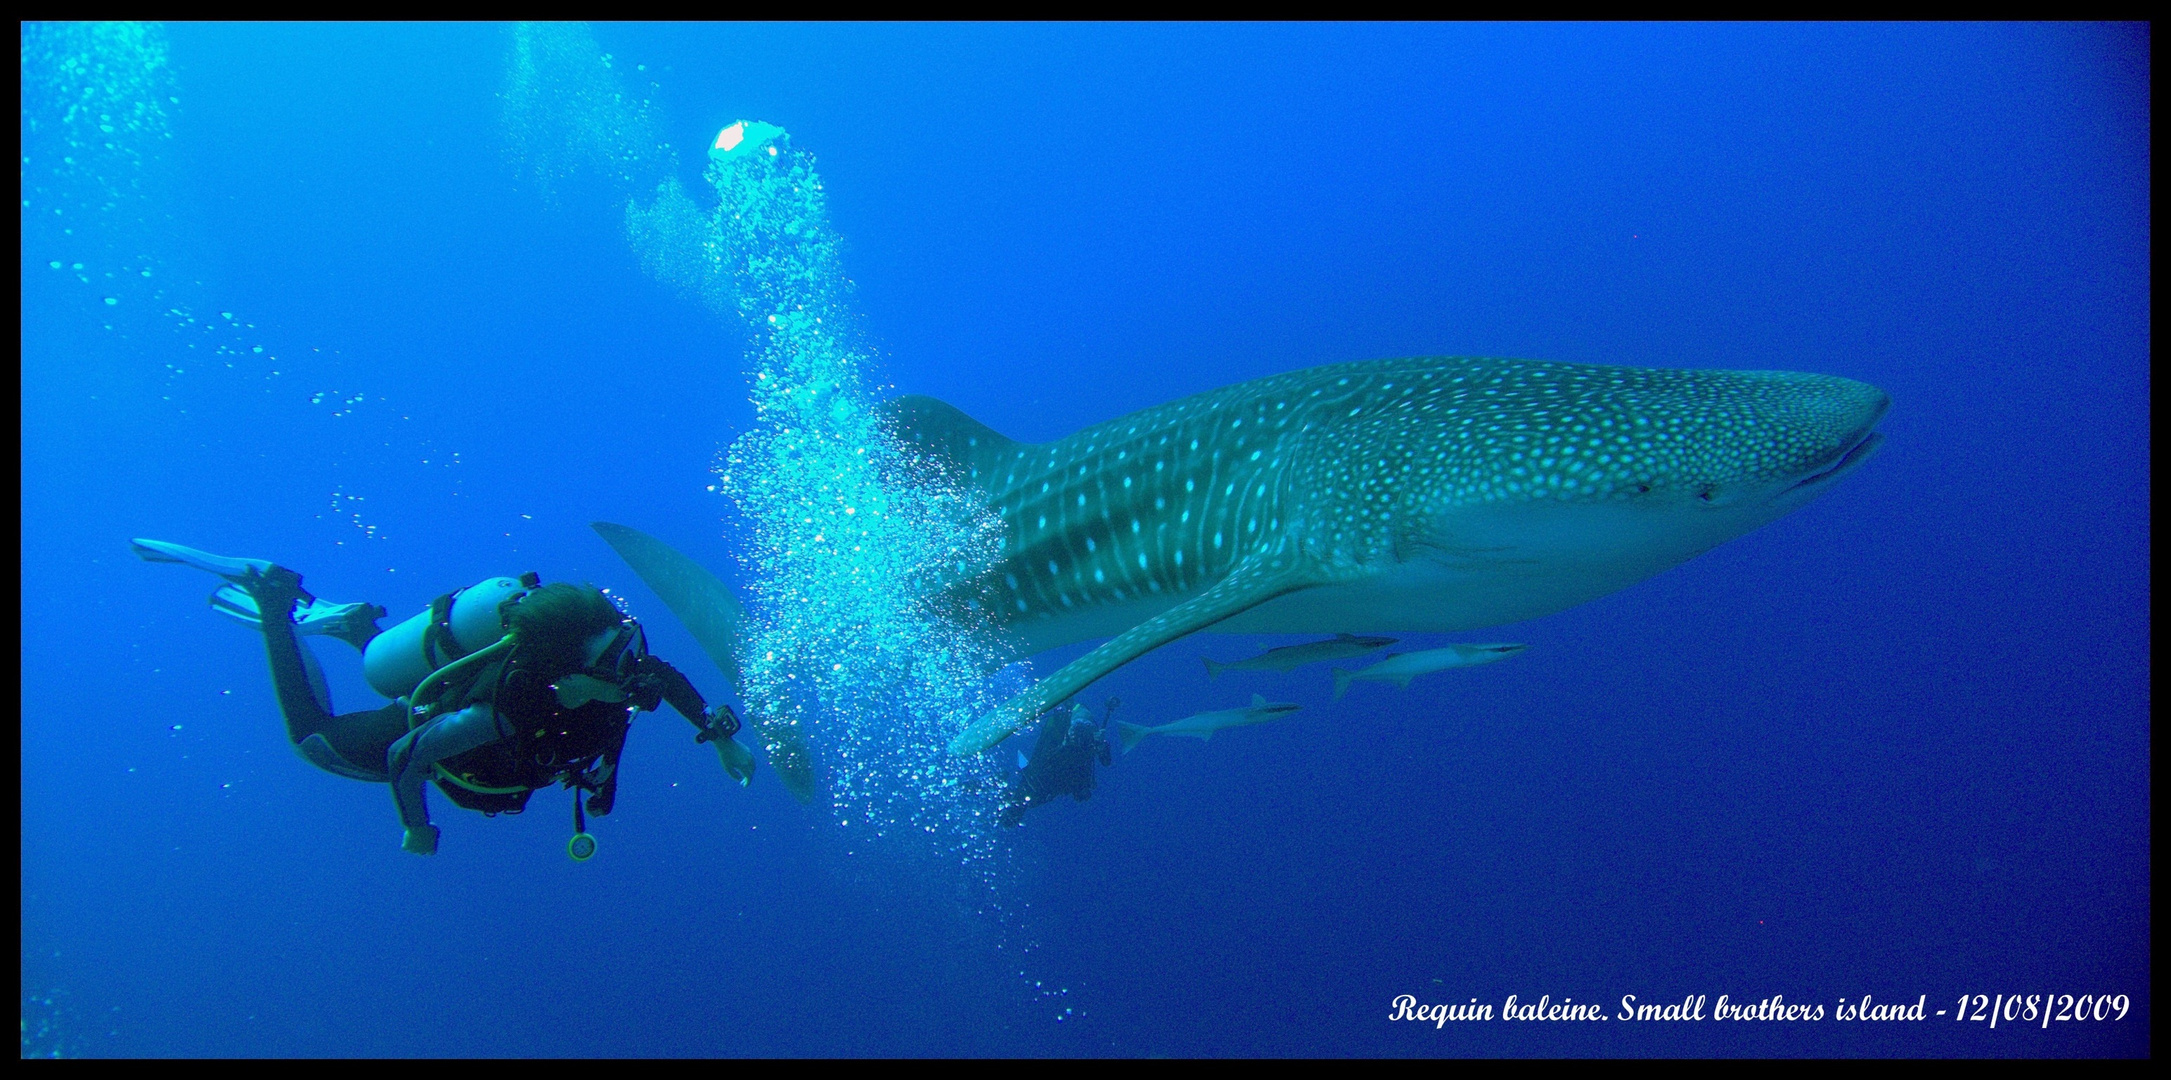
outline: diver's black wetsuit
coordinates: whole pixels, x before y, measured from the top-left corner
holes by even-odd
[[[729,738],[737,729],[736,717],[723,707],[711,727],[705,702],[682,673],[656,656],[642,655],[622,689],[623,700],[591,700],[573,707],[563,704],[553,682],[574,672],[531,669],[517,653],[478,669],[464,708],[435,716],[391,745],[388,761],[391,781],[404,825],[413,830],[429,824],[422,787],[434,773],[443,793],[457,805],[489,814],[520,812],[532,791],[567,779],[592,792],[586,804],[589,812],[606,816],[614,805],[619,761],[635,710],[653,711],[666,700],[709,738]]]
[[[1042,722],[1032,754],[1013,781],[1000,812],[999,823],[1010,827],[1021,823],[1025,810],[1067,793],[1079,801],[1089,800],[1095,783],[1094,766],[1111,764],[1110,749],[1102,725],[1095,724],[1080,707],[1070,713],[1052,712]]]
[[[292,742],[308,761],[337,775],[387,784],[412,776],[414,792],[397,791],[403,820],[412,827],[428,823],[419,784],[440,762],[468,774],[479,772],[486,784],[544,786],[578,770],[595,781],[586,809],[598,815],[608,814],[614,804],[618,762],[634,710],[654,711],[666,700],[709,738],[731,738],[739,724],[727,706],[711,721],[704,699],[681,672],[657,656],[641,654],[624,686],[624,702],[593,701],[572,710],[561,707],[547,685],[553,676],[515,670],[516,679],[500,679],[505,660],[481,669],[474,683],[482,699],[410,732],[409,705],[403,698],[374,710],[332,715],[292,621],[293,606],[307,596],[293,572],[278,568],[249,585],[257,603],[275,690]],[[440,786],[459,804],[488,812],[517,811],[526,802],[526,790],[492,800],[441,781]],[[404,746],[397,771],[389,761],[394,745]],[[504,701],[493,700],[500,686],[506,689]],[[524,737],[533,728],[542,738]]]
[[[292,741],[307,761],[335,774],[372,782],[390,782],[385,756],[390,746],[408,732],[408,709],[403,700],[375,709],[333,716],[329,700],[320,700],[312,672],[313,660],[306,657],[292,621],[292,607],[306,595],[293,572],[275,568],[271,574],[250,584],[261,613],[260,621],[276,695]]]

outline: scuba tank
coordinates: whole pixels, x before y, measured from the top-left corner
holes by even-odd
[[[421,682],[450,663],[499,641],[505,633],[500,607],[524,595],[539,583],[539,576],[532,572],[515,577],[495,577],[437,598],[427,609],[374,637],[363,653],[363,672],[372,689],[388,698],[410,697]]]

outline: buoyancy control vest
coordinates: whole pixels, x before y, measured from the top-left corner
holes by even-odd
[[[490,815],[522,812],[533,791],[559,783],[593,792],[606,778],[621,748],[635,707],[654,708],[653,696],[628,692],[645,652],[645,633],[630,618],[613,631],[597,635],[598,641],[577,665],[549,664],[542,651],[521,649],[510,637],[432,675],[417,687],[417,706],[411,713],[412,728],[476,704],[490,706],[501,737],[497,741],[437,763],[435,783],[454,804]]]
[[[470,691],[453,711],[478,703],[493,708],[501,739],[438,763],[436,784],[456,805],[489,814],[521,812],[534,790],[560,783],[591,789],[604,778],[600,771],[606,754],[614,759],[625,738],[634,708],[622,695],[615,701],[596,698],[567,708],[554,683],[577,672],[543,670],[516,648],[503,659],[478,672]]]

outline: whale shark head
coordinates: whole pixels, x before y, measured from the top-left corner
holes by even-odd
[[[1625,502],[1655,513],[1698,515],[1737,535],[1800,507],[1867,460],[1883,442],[1875,427],[1889,409],[1889,397],[1874,386],[1841,377],[1778,371],[1645,370],[1597,369],[1629,387],[1582,397],[1580,415],[1531,417],[1540,466],[1520,489],[1530,497]]]
[[[1875,429],[1890,401],[1877,387],[1841,377],[1787,372],[1647,369],[1516,362],[1474,365],[1441,390],[1443,420],[1425,426],[1428,445],[1404,448],[1411,474],[1402,507],[1410,512],[1394,538],[1398,556],[1456,572],[1485,567],[1488,579],[1526,591],[1532,614],[1560,608],[1642,578],[1783,516],[1822,494],[1872,456],[1883,440]],[[1545,580],[1561,582],[1557,596]]]

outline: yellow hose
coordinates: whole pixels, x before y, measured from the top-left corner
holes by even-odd
[[[442,684],[457,676],[510,650],[514,642],[514,636],[510,632],[497,642],[442,667],[419,683],[410,699],[409,723],[411,729],[419,725],[418,719],[424,715],[426,707],[434,702],[435,695],[442,692]]]

